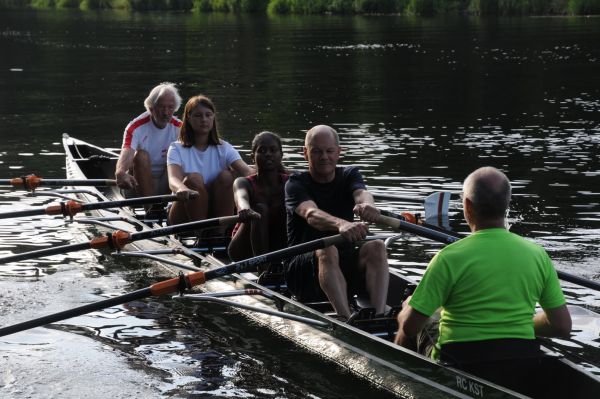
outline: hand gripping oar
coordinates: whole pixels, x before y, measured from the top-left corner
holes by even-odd
[[[0,213],[0,219],[39,215],[45,214],[48,215],[61,215],[71,217],[80,212],[99,209],[104,209],[128,206],[135,206],[175,201],[179,199],[175,194],[171,195],[166,195],[142,197],[122,200],[91,203],[83,204],[72,200],[55,204],[42,208],[36,208],[10,212]]]
[[[56,186],[60,187],[65,186],[116,186],[116,180],[104,179],[44,179],[34,175],[29,175],[17,178],[9,179],[0,179],[0,185],[10,185],[14,187],[23,187],[28,190],[34,190],[40,186]]]
[[[275,262],[310,251],[342,243],[345,239],[340,235],[333,236],[319,239],[262,255],[233,263],[222,267],[203,272],[194,272],[157,283],[145,288],[126,294],[86,305],[10,326],[0,328],[0,336],[4,336],[25,330],[41,326],[117,305],[151,296],[163,295],[178,292],[216,278],[234,273],[241,273],[247,271],[254,270],[257,265],[269,262]]]
[[[442,232],[428,228],[412,224],[394,217],[380,215],[377,222],[386,225],[398,230],[406,231],[413,234],[446,244],[449,244],[459,240],[461,238]],[[562,271],[556,270],[558,277],[562,280],[596,290],[600,290],[600,283],[596,282],[568,273]]]
[[[0,258],[0,264],[2,264],[41,257],[72,252],[89,249],[98,249],[103,248],[120,249],[129,243],[145,239],[153,238],[211,227],[233,224],[239,220],[238,216],[229,216],[203,220],[138,232],[132,233],[120,230],[104,236],[95,237],[88,242],[66,245],[6,256]]]

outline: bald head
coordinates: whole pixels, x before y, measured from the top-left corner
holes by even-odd
[[[471,173],[465,180],[463,184],[463,194],[472,204],[475,211],[479,219],[496,219],[505,217],[511,197],[511,186],[509,181],[505,174],[499,170],[493,167],[482,167]]]
[[[317,125],[310,129],[307,133],[305,139],[305,147],[309,148],[314,140],[318,137],[323,138],[329,136],[333,137],[335,145],[339,146],[339,138],[337,133],[334,129],[329,126],[325,125]]]

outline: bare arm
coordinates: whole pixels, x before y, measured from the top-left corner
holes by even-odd
[[[234,194],[234,199],[238,212],[239,217],[242,222],[246,221],[249,219],[260,219],[260,214],[252,210],[250,202],[250,192],[252,189],[251,185],[245,177],[238,177],[234,182],[233,186]]]
[[[343,219],[335,217],[320,209],[318,207],[314,201],[309,200],[303,202],[297,206],[295,212],[300,216],[305,219],[310,226],[320,231],[336,231],[349,241],[355,242],[365,238],[369,228],[363,223],[349,222]]]
[[[183,199],[187,199],[196,194],[197,192],[189,188],[184,184],[183,180],[185,176],[183,170],[180,165],[174,164],[168,164],[167,167],[169,187],[178,197]]]
[[[397,318],[399,327],[394,341],[396,344],[415,350],[414,339],[419,332],[424,328],[430,318],[416,310],[408,304],[410,297],[404,301],[402,309]]]
[[[138,185],[134,177],[127,172],[132,169],[135,151],[131,148],[124,148],[121,152],[116,166],[115,173],[115,177],[117,184],[120,188],[129,189],[133,189]]]
[[[247,165],[245,161],[241,159],[234,161],[231,165],[232,169],[236,172],[238,176],[248,176],[256,172],[255,171],[255,170],[248,165]]]
[[[568,309],[566,305],[563,305],[555,308],[546,309],[534,315],[534,328],[536,336],[569,338],[572,326],[572,320]]]
[[[371,193],[364,189],[358,189],[353,192],[354,200],[356,205],[353,210],[355,214],[361,218],[364,221],[372,223],[376,222],[381,212],[374,206],[374,199]]]

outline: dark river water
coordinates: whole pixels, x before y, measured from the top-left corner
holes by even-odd
[[[459,193],[462,179],[477,166],[492,165],[505,171],[513,183],[514,198],[509,217],[512,230],[545,245],[558,269],[599,281],[600,215],[600,18],[589,18],[425,19],[390,16],[364,17],[309,16],[276,17],[210,14],[43,11],[0,11],[0,179],[34,173],[47,178],[64,178],[64,156],[60,140],[63,132],[101,146],[119,147],[126,123],[143,111],[143,100],[152,86],[162,81],[176,82],[184,98],[203,92],[215,101],[222,135],[246,155],[253,135],[267,129],[282,135],[289,168],[306,168],[300,153],[304,132],[317,123],[333,125],[341,135],[345,164],[358,164],[372,190],[421,197],[439,189]],[[359,379],[319,360],[249,322],[235,311],[214,305],[196,307],[160,298],[75,319],[47,328],[0,339],[0,397],[152,397],[343,398],[387,397]],[[141,287],[166,276],[142,263],[102,259],[90,252],[0,266],[0,325],[6,325]],[[0,226],[0,254],[84,240],[89,227],[41,217],[3,220]],[[421,240],[411,240],[393,250],[391,264],[419,275],[439,245]],[[597,332],[564,345],[572,349],[572,358],[597,373],[600,368],[600,339]],[[0,212],[48,204],[51,199],[25,196],[25,192],[0,187]],[[564,283],[569,302],[600,310],[600,294]],[[466,231],[456,194],[451,203],[451,224],[460,231]],[[399,201],[381,204],[395,210],[421,210],[418,204]]]

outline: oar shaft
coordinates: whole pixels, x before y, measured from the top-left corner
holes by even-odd
[[[222,217],[197,221],[160,228],[140,232],[132,233],[130,237],[130,241],[136,241],[144,239],[154,238],[158,237],[201,229],[220,226],[233,224],[239,220],[239,216],[228,216],[226,217]]]
[[[28,329],[41,326],[120,304],[148,297],[168,294],[204,283],[205,281],[233,273],[246,271],[262,263],[281,260],[296,255],[344,242],[346,240],[340,235],[330,236],[270,253],[234,263],[206,272],[196,272],[156,283],[149,287],[126,294],[75,308],[14,325],[0,328],[0,337]]]
[[[92,203],[82,204],[81,206],[83,211],[90,210],[101,209],[105,209],[114,207],[131,206],[154,204],[164,202],[168,202],[175,201],[178,199],[177,195],[171,194],[173,195],[166,195],[152,196],[136,198],[132,198],[123,200]]]
[[[41,215],[45,213],[45,207],[44,209],[36,208],[32,208],[32,209],[16,211],[10,212],[0,213],[0,219],[15,218],[21,217],[32,216]]]
[[[106,179],[79,179],[81,180],[73,179],[41,179],[40,185],[49,186],[112,186],[116,186],[116,180]]]
[[[0,179],[0,185],[11,185],[15,187],[21,186],[29,190],[33,190],[39,186],[45,185],[46,186],[116,186],[116,180],[104,179],[44,179],[34,175],[29,175],[17,178],[9,179]]]
[[[2,328],[0,328],[0,336],[4,336],[25,330],[45,325],[85,314],[113,306],[147,297],[152,295],[150,287],[142,289],[120,296],[85,305],[72,309],[35,319]]]
[[[381,215],[379,221],[382,223],[397,229],[402,230],[443,243],[448,244],[459,240],[461,239],[442,232],[411,224],[395,218]],[[600,291],[600,283],[581,277],[572,274],[557,270],[557,275],[561,280],[573,283],[588,288],[594,289]]]
[[[10,262],[14,262],[41,257],[78,251],[92,248],[91,242],[85,242],[83,243],[73,244],[37,250],[23,253],[6,256],[0,258],[0,264],[5,264]]]
[[[257,266],[264,263],[280,261],[291,257],[297,255],[322,248],[343,243],[345,240],[340,234],[315,240],[255,257],[240,261],[215,269],[205,272],[205,278],[207,281],[211,279],[234,273],[240,273],[252,270]]]

